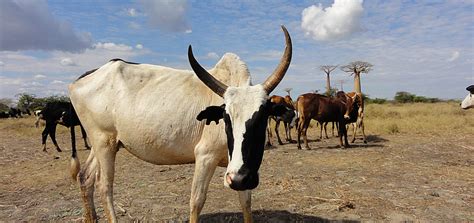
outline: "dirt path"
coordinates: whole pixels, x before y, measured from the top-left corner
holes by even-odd
[[[313,149],[308,151],[297,150],[295,143],[279,146],[266,150],[260,173],[261,183],[253,193],[252,204],[255,222],[313,222],[331,220],[364,221],[404,221],[459,222],[474,221],[474,138],[469,134],[443,138],[427,135],[394,135],[370,136],[369,143],[365,145],[359,141],[352,148],[345,150],[336,147],[338,141],[334,138],[327,140],[310,142]],[[82,213],[78,186],[69,179],[69,159],[70,153],[68,136],[64,130],[58,136],[58,142],[63,147],[64,153],[56,153],[48,140],[51,149],[47,153],[41,152],[40,129],[37,137],[27,137],[5,128],[0,128],[0,221],[80,221]],[[120,221],[161,221],[180,222],[188,219],[188,205],[193,169],[193,165],[169,166],[156,166],[139,160],[124,150],[118,153],[114,196],[117,214]],[[211,182],[206,203],[202,213],[203,222],[241,222],[242,218],[236,193],[223,186],[223,168],[218,168]],[[88,151],[83,150],[82,140],[78,140],[80,160],[85,161]],[[104,215],[98,197],[96,201],[99,217]]]

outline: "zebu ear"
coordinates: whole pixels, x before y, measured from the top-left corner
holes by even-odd
[[[197,119],[199,121],[203,121],[201,120],[206,119],[206,125],[212,124],[210,123],[213,121],[215,121],[217,125],[218,124],[220,119],[222,119],[225,111],[225,104],[224,104],[220,106],[210,106],[205,109],[198,114]]]
[[[284,114],[287,110],[286,106],[281,104],[276,104],[268,100],[267,103],[267,105],[269,109],[269,115],[272,116],[280,116]]]

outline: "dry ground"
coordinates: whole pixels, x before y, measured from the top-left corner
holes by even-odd
[[[266,150],[260,172],[261,184],[253,193],[252,201],[253,213],[256,222],[380,221],[465,222],[474,221],[474,111],[460,111],[457,104],[442,104],[430,105],[368,105],[366,122],[369,144],[363,144],[360,139],[350,148],[345,150],[337,147],[338,140],[333,137],[319,141],[319,133],[313,128],[309,134],[313,150],[305,151],[297,150],[295,144],[287,144]],[[82,209],[78,185],[69,179],[70,142],[67,129],[58,126],[58,142],[65,152],[57,153],[48,138],[49,151],[45,153],[41,151],[40,135],[42,130],[33,128],[34,118],[0,120],[0,222],[47,221],[60,222],[81,221]],[[114,195],[116,210],[120,221],[156,221],[179,222],[188,220],[188,203],[193,170],[193,165],[169,166],[156,166],[139,160],[124,150],[118,153]],[[237,193],[223,186],[223,168],[218,168],[211,182],[206,203],[202,213],[203,222],[242,222]],[[83,142],[78,140],[80,160],[84,162],[88,153],[83,147]],[[98,215],[103,217],[103,210],[97,201]]]

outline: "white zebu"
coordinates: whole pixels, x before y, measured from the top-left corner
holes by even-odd
[[[473,98],[474,90],[474,85],[471,85],[465,89],[470,92],[468,94],[465,98],[461,103],[461,108],[463,109],[467,109],[474,108],[474,96]]]
[[[195,162],[195,170],[192,185],[190,203],[190,222],[198,222],[199,214],[204,204],[209,183],[217,165],[227,167],[224,184],[239,192],[239,199],[243,212],[245,222],[251,222],[251,190],[258,185],[258,170],[262,160],[268,115],[276,115],[285,110],[267,101],[268,95],[280,82],[289,66],[291,60],[292,46],[290,37],[286,29],[282,26],[286,39],[286,48],[279,65],[271,76],[262,84],[251,86],[249,73],[246,65],[234,54],[225,54],[215,67],[208,72],[197,63],[190,47],[188,53],[189,60],[194,72],[152,65],[128,63],[120,60],[114,60],[94,71],[88,72],[69,86],[70,97],[79,117],[91,140],[92,150],[82,169],[79,168],[79,161],[74,155],[71,164],[72,175],[80,182],[83,201],[85,210],[84,215],[86,221],[93,221],[97,219],[93,199],[95,180],[99,182],[99,191],[103,200],[104,209],[109,222],[116,222],[113,201],[113,188],[115,157],[118,149],[123,147],[138,158],[154,164],[182,164]],[[196,120],[197,115],[199,120],[207,119],[206,124],[224,118],[224,123],[207,125]]]

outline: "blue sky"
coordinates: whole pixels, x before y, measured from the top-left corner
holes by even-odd
[[[340,0],[306,1],[256,0],[234,1],[203,1],[93,0],[48,0],[2,0],[0,4],[0,98],[14,98],[16,94],[25,92],[41,96],[57,94],[67,94],[67,85],[84,72],[102,65],[112,58],[121,58],[135,62],[155,64],[190,70],[186,55],[188,45],[192,44],[196,58],[207,68],[212,67],[226,51],[236,53],[249,67],[254,85],[261,82],[271,73],[278,63],[284,48],[284,37],[280,28],[281,23],[287,27],[293,40],[293,60],[285,78],[273,93],[284,95],[283,88],[293,88],[293,97],[302,93],[325,89],[325,75],[318,67],[322,65],[344,65],[357,60],[366,61],[374,65],[372,72],[362,75],[362,91],[372,97],[392,99],[396,91],[407,91],[422,96],[459,99],[465,97],[465,87],[474,83],[474,15],[473,0],[461,1],[384,1]],[[350,92],[353,88],[353,78],[337,68],[331,75],[333,86],[340,88],[340,80],[344,81],[343,89]]]

